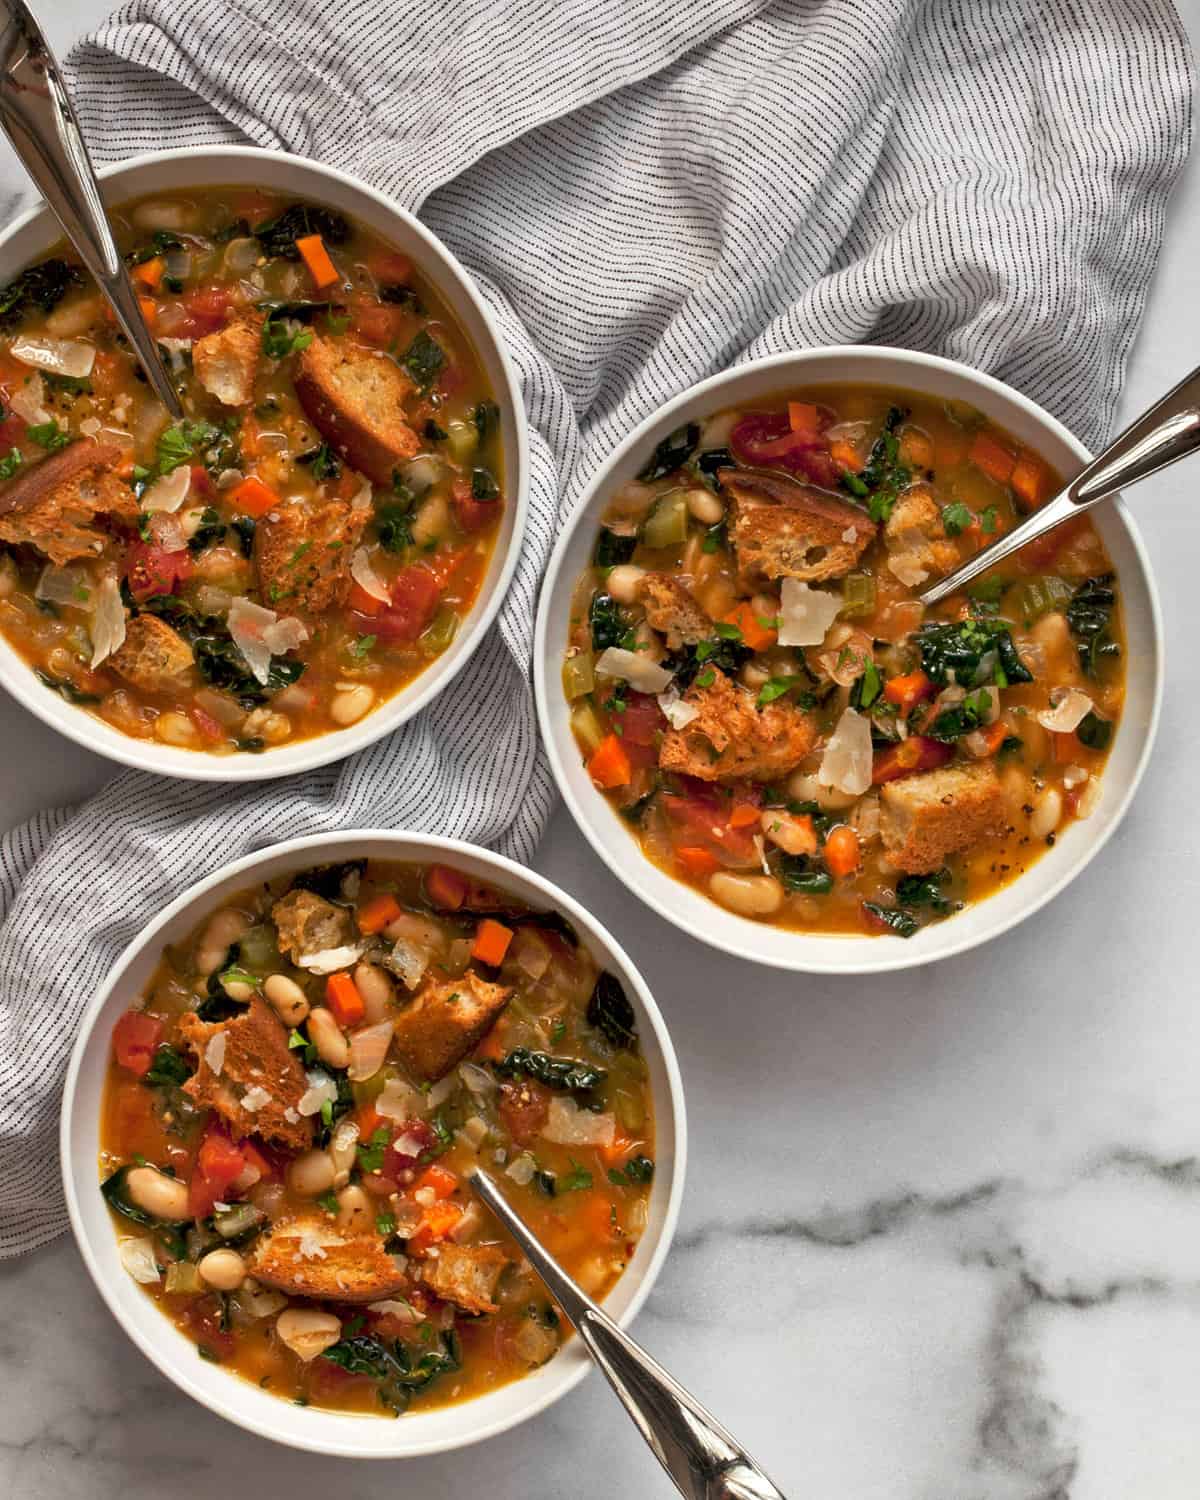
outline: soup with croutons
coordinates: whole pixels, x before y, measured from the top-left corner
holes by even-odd
[[[1125,679],[1119,586],[1103,544],[1086,515],[1054,530],[928,612],[917,594],[1054,494],[1059,480],[1043,460],[970,406],[881,388],[821,387],[684,425],[646,454],[643,469],[608,500],[590,566],[576,584],[562,678],[574,734],[591,777],[655,864],[739,915],[807,931],[910,936],[1016,878],[1098,803],[1106,758],[1121,711]]]
[[[567,1327],[527,1262],[467,1187],[467,1173],[482,1165],[499,1181],[526,1223],[582,1287],[601,1299],[623,1273],[646,1226],[655,1161],[654,1112],[633,1009],[618,978],[598,966],[570,922],[447,867],[358,860],[299,872],[233,896],[163,957],[149,984],[115,1026],[103,1106],[100,1190],[111,1209],[123,1266],[206,1358],[297,1404],[389,1414],[478,1396],[543,1364],[558,1352]]]

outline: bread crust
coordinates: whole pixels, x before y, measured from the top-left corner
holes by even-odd
[[[323,437],[346,462],[379,485],[391,485],[393,468],[420,452],[420,441],[406,419],[403,403],[416,389],[396,363],[384,354],[364,348],[344,338],[334,339],[317,337],[299,354],[294,389],[307,416]]]
[[[648,572],[638,583],[638,598],[644,609],[647,622],[666,637],[668,648],[678,650],[683,644],[695,644],[713,634],[713,622],[697,602],[682,578],[662,572]]]
[[[22,471],[0,490],[0,542],[31,545],[57,566],[100,555],[111,535],[95,523],[101,517],[132,529],[137,523],[138,505],[130,487],[113,472],[122,455],[116,446],[81,439]]]
[[[430,1083],[439,1080],[477,1045],[503,1011],[512,995],[511,988],[487,981],[471,969],[460,976],[442,983],[427,982],[396,1019],[392,1042],[399,1057],[419,1079]]]
[[[288,504],[260,519],[255,533],[254,554],[262,600],[267,607],[288,612],[299,610],[319,613],[344,603],[352,583],[351,560],[371,515],[369,508],[357,508],[344,501],[333,500],[313,506]]]
[[[1011,823],[1007,797],[991,759],[962,765],[954,765],[889,782],[880,788],[880,832],[887,857],[895,867],[905,873],[918,874],[936,870],[948,856],[1006,831]]]
[[[731,500],[732,538],[743,582],[747,587],[788,576],[811,582],[841,577],[853,568],[878,532],[877,526],[862,509],[829,492],[778,474],[736,470],[723,472],[722,487]]]
[[[279,949],[296,963],[302,956],[351,944],[354,938],[354,929],[349,912],[314,892],[295,887],[273,904],[271,915],[277,931]]]
[[[816,744],[816,726],[812,718],[788,702],[773,703],[759,708],[752,693],[734,684],[725,674],[713,668],[713,682],[703,686],[695,680],[684,696],[684,702],[698,708],[698,716],[682,729],[670,729],[664,734],[659,754],[659,768],[709,781],[747,779],[768,781],[795,768]]]
[[[418,1264],[416,1273],[420,1281],[438,1296],[471,1314],[493,1313],[499,1310],[497,1304],[492,1300],[500,1277],[510,1260],[500,1247],[491,1245],[469,1246],[444,1242]]]
[[[109,657],[107,665],[121,677],[147,691],[161,691],[170,685],[194,664],[194,656],[191,646],[168,624],[156,616],[143,613],[127,621],[124,643]]]
[[[274,1227],[257,1240],[250,1264],[251,1275],[264,1284],[292,1296],[359,1304],[380,1300],[409,1288],[409,1277],[386,1252],[380,1235],[350,1235],[336,1229],[328,1217],[314,1214],[300,1217]]]
[[[253,400],[254,386],[262,355],[262,328],[265,321],[261,315],[249,315],[231,323],[222,329],[196,340],[192,349],[193,368],[201,385],[223,405],[238,406],[249,404]]]

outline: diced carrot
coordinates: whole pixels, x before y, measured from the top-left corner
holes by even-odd
[[[958,433],[940,436],[936,445],[933,466],[940,471],[956,467],[962,463],[966,454],[967,446],[965,436]]]
[[[633,776],[629,757],[619,737],[611,732],[600,744],[588,762],[587,769],[594,783],[602,789],[612,789],[628,784]]]
[[[365,1018],[365,1003],[350,974],[343,972],[330,975],[326,981],[325,998],[335,1017],[342,1026],[354,1026]]]
[[[975,436],[968,454],[969,459],[989,477],[1001,484],[1008,484],[1012,476],[1017,457],[983,429]]]
[[[729,816],[729,826],[735,829],[747,827],[758,823],[761,817],[761,809],[753,803],[741,803],[734,807]]]
[[[347,597],[347,607],[361,614],[373,617],[383,610],[385,606],[383,602],[365,589],[356,581],[353,581]]]
[[[1034,456],[1023,451],[1019,456],[1013,469],[1010,481],[1011,487],[1026,512],[1036,510],[1046,499],[1046,472],[1040,461]]]
[[[753,651],[763,651],[774,645],[777,639],[777,629],[770,623],[764,623],[749,601],[744,600],[723,617],[723,623],[734,625],[741,633],[742,642]]]
[[[503,1038],[503,1026],[501,1022],[497,1022],[476,1047],[474,1055],[485,1060],[499,1061],[504,1057],[506,1049]]]
[[[446,1238],[458,1223],[463,1211],[461,1207],[447,1200],[439,1200],[425,1209],[421,1223],[416,1231],[407,1241],[407,1248],[410,1253],[421,1254],[434,1244]]]
[[[395,1124],[377,1112],[372,1104],[367,1103],[360,1106],[356,1111],[354,1117],[359,1129],[359,1140],[369,1141],[371,1136],[381,1127]]]
[[[468,890],[468,881],[459,872],[443,865],[435,864],[429,870],[425,879],[426,892],[432,905],[438,910],[451,911],[459,909],[464,903]]]
[[[320,235],[315,234],[295,239],[295,245],[313,278],[315,288],[320,289],[333,285],[340,279],[339,274],[331,259]]]
[[[923,771],[939,768],[954,757],[953,745],[928,737],[910,734],[907,738],[880,751],[873,758],[872,782],[877,785]]]
[[[377,933],[402,914],[402,907],[391,892],[383,892],[366,901],[357,911],[357,921],[360,932],[370,935]]]
[[[430,1188],[439,1200],[449,1197],[459,1187],[459,1179],[457,1175],[441,1165],[434,1163],[427,1168],[415,1182],[414,1189]]]
[[[280,498],[273,489],[255,476],[250,474],[230,491],[226,498],[235,511],[257,518],[265,514],[280,504]]]
[[[899,451],[901,460],[910,467],[927,470],[933,467],[934,459],[934,448],[932,440],[927,434],[918,428],[906,427],[901,434]]]
[[[829,448],[830,456],[836,465],[844,471],[856,473],[864,466],[856,448],[849,442],[840,439],[832,442]]]
[[[151,331],[156,327],[158,315],[158,306],[153,299],[139,296],[138,301],[145,323]]]
[[[1085,532],[1089,524],[1087,517],[1082,515],[1073,517],[1048,531],[1022,548],[1017,557],[1023,570],[1036,573],[1045,570],[1062,551]]]
[[[675,849],[674,856],[677,863],[686,873],[694,878],[703,878],[715,872],[720,866],[720,862],[712,852],[699,846],[682,846]]]
[[[132,274],[134,281],[147,288],[155,291],[159,286],[165,271],[165,259],[161,257],[155,257],[134,267]]]
[[[615,1215],[615,1206],[611,1198],[604,1194],[594,1192],[589,1195],[581,1210],[581,1218],[590,1231],[591,1237],[598,1240],[614,1239],[616,1230]]]
[[[408,284],[413,273],[413,262],[406,254],[389,249],[383,249],[371,253],[368,257],[368,267],[375,279],[382,284]]]
[[[899,707],[903,715],[907,716],[916,704],[934,693],[934,684],[924,671],[918,669],[912,673],[891,678],[885,684],[883,691],[883,698]]]
[[[839,825],[829,832],[823,850],[824,861],[829,872],[836,877],[846,876],[858,869],[860,862],[860,850],[858,837],[854,830],[847,825]]]
[[[1008,733],[1008,726],[998,718],[995,722],[976,731],[980,738],[979,742],[982,747],[981,759],[996,754]]]
[[[818,408],[811,403],[795,402],[789,401],[788,406],[789,427],[793,433],[816,433],[819,423],[819,415]]]
[[[502,963],[514,935],[513,930],[502,923],[492,918],[485,918],[478,925],[470,954],[476,961],[495,967]]]
[[[598,1148],[600,1155],[606,1166],[614,1167],[624,1162],[632,1152],[637,1144],[636,1138],[627,1135],[618,1127],[611,1142]]]
[[[1051,732],[1050,733],[1055,763],[1068,763],[1078,758],[1080,742],[1075,732]]]

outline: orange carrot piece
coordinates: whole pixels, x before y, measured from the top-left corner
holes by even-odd
[[[675,848],[674,855],[676,862],[686,873],[694,878],[703,878],[713,873],[720,868],[720,862],[713,853],[699,846],[683,846]]]
[[[298,238],[295,242],[297,248],[313,278],[315,288],[320,289],[333,285],[340,279],[339,274],[331,259],[320,235],[314,234]]]
[[[729,826],[734,829],[738,829],[750,826],[759,822],[761,815],[761,810],[755,805],[751,803],[742,803],[734,807],[729,817]]]
[[[1039,460],[1028,452],[1021,452],[1013,469],[1010,481],[1011,487],[1026,511],[1036,510],[1046,499],[1045,488],[1046,472]]]
[[[365,1004],[350,974],[343,972],[330,975],[326,981],[325,994],[326,1002],[341,1026],[351,1026],[360,1023],[365,1017]]]
[[[932,694],[934,685],[929,677],[919,669],[912,673],[891,678],[884,684],[883,695],[886,700],[898,706],[906,717],[916,704]]]
[[[849,442],[839,439],[830,443],[829,451],[831,459],[844,471],[856,473],[862,469],[863,463],[856,448]]]
[[[1050,736],[1052,744],[1054,761],[1058,763],[1068,763],[1078,758],[1080,747],[1080,742],[1075,732],[1057,732],[1051,731]]]
[[[474,1056],[482,1059],[497,1061],[501,1060],[505,1054],[505,1047],[503,1039],[503,1026],[498,1021],[475,1048]]]
[[[255,476],[251,475],[245,478],[229,492],[227,499],[234,509],[256,518],[260,517],[281,504],[280,498],[275,491]]]
[[[581,1218],[588,1228],[592,1237],[597,1240],[611,1240],[616,1236],[615,1206],[611,1198],[602,1193],[592,1192],[588,1197],[581,1209]]]
[[[132,277],[135,282],[151,290],[157,290],[165,272],[165,259],[161,257],[155,257],[134,267],[132,273]]]
[[[478,925],[470,954],[476,961],[495,967],[502,963],[514,935],[513,930],[502,923],[492,918],[485,918]]]
[[[615,1167],[623,1163],[630,1155],[638,1143],[636,1138],[627,1135],[618,1127],[611,1142],[606,1145],[599,1146],[598,1150],[601,1158],[607,1167]]]
[[[986,431],[980,431],[973,440],[968,456],[971,461],[990,478],[1001,484],[1008,484],[1012,476],[1017,457],[1001,444]]]
[[[778,631],[770,624],[765,624],[748,601],[744,600],[723,617],[723,623],[732,624],[740,631],[743,643],[754,651],[763,651],[776,643]]]
[[[414,1183],[414,1189],[430,1188],[439,1200],[447,1198],[459,1187],[459,1179],[456,1174],[435,1162],[428,1167]]]
[[[377,933],[402,914],[402,909],[395,896],[388,892],[383,892],[368,900],[357,911],[357,921],[360,932],[370,935]]]
[[[796,402],[788,402],[788,409],[789,427],[792,432],[803,433],[815,433],[818,427],[819,419],[818,407],[810,403]]]
[[[433,1244],[446,1238],[458,1223],[463,1211],[458,1205],[446,1200],[439,1200],[425,1209],[420,1226],[407,1242],[407,1248],[410,1253],[421,1254]]]
[[[899,450],[902,461],[911,467],[924,470],[932,469],[934,461],[934,448],[932,439],[924,432],[916,428],[906,427],[901,433]]]
[[[843,824],[832,829],[826,839],[823,853],[826,866],[830,873],[836,877],[846,876],[858,869],[860,862],[860,851],[858,837],[852,828]]]
[[[628,755],[619,737],[610,733],[601,743],[588,762],[588,771],[594,783],[601,789],[612,789],[628,784],[632,778],[632,769]]]
[[[458,910],[464,904],[468,890],[468,881],[459,872],[447,866],[435,864],[431,866],[425,879],[425,888],[430,902],[436,909],[446,911]]]
[[[984,747],[983,757],[995,755],[1009,732],[1003,721],[999,719],[990,725],[981,728],[978,732],[982,739]]]

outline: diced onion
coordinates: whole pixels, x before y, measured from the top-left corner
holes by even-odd
[[[131,1238],[121,1240],[118,1247],[119,1258],[123,1267],[132,1278],[141,1284],[152,1284],[160,1281],[160,1273],[157,1264],[154,1243],[148,1238]]]
[[[791,578],[784,578],[781,587],[781,606],[778,642],[784,646],[807,646],[821,644],[843,605],[842,595],[809,587],[807,583]]]
[[[27,380],[13,392],[9,403],[14,413],[31,425],[43,425],[52,420],[51,415],[45,408],[45,386],[41,375],[37,374]]]
[[[369,1304],[369,1310],[374,1313],[389,1316],[402,1323],[415,1324],[424,1321],[424,1315],[412,1305],[406,1301],[395,1299],[387,1299]]]
[[[319,1069],[306,1072],[308,1087],[298,1102],[297,1108],[302,1117],[318,1114],[324,1102],[335,1103],[337,1096],[337,1087],[333,1079]]]
[[[375,1110],[381,1117],[397,1121],[409,1120],[421,1112],[423,1102],[422,1097],[418,1090],[400,1078],[394,1077],[387,1080],[383,1089],[374,1102]]]
[[[555,1096],[550,1102],[547,1121],[541,1133],[546,1140],[568,1146],[610,1146],[615,1136],[615,1116],[610,1113],[603,1114],[582,1110],[572,1099]]]
[[[1063,784],[1066,789],[1071,790],[1087,781],[1089,777],[1089,771],[1081,766],[1072,764],[1067,767],[1063,774]]]
[[[536,1168],[536,1163],[534,1157],[526,1152],[514,1159],[505,1169],[505,1174],[519,1185],[527,1185],[533,1178]]]
[[[887,565],[892,573],[906,586],[914,588],[920,585],[928,576],[928,571],[921,563],[915,552],[901,551],[889,557]]]
[[[1093,702],[1087,694],[1078,688],[1069,688],[1054,700],[1049,709],[1039,711],[1035,717],[1041,726],[1054,733],[1073,733],[1083,720],[1093,710]]]
[[[60,566],[48,565],[43,569],[35,588],[35,598],[59,605],[70,605],[79,606],[87,602],[93,582],[92,576],[86,569],[72,565]]]
[[[74,379],[86,378],[92,373],[97,349],[93,344],[85,340],[24,336],[18,336],[11,345],[10,352],[14,358],[29,366]]]
[[[174,513],[178,511],[189,494],[191,486],[191,468],[186,464],[181,464],[168,474],[159,476],[144,491],[140,500],[141,510],[150,513],[159,512]]]
[[[657,696],[659,706],[672,728],[683,729],[700,715],[699,707],[685,701],[680,694],[676,686],[673,684]]]
[[[276,612],[255,604],[242,595],[233,600],[228,617],[230,634],[257,681],[265,685],[269,677],[271,656],[293,649],[308,638],[308,631],[300,621],[292,617],[279,618]]]
[[[91,604],[92,613],[89,630],[93,651],[90,665],[94,669],[123,645],[126,635],[126,613],[115,576],[107,574],[93,593]]]
[[[237,1308],[249,1321],[257,1321],[281,1311],[287,1304],[287,1296],[277,1291],[265,1288],[251,1290],[247,1281],[238,1289],[235,1299]]]
[[[224,250],[223,265],[225,270],[238,276],[250,272],[256,266],[260,251],[258,242],[251,237],[239,237],[230,241]]]
[[[860,795],[871,787],[873,760],[870,721],[851,707],[846,707],[826,747],[817,775],[818,783],[851,795]]]
[[[397,975],[410,991],[415,990],[420,983],[428,966],[430,956],[428,952],[403,939],[397,939],[390,953],[384,957],[384,965]]]
[[[390,603],[391,595],[386,585],[373,568],[367,548],[358,547],[353,555],[350,569],[352,578],[370,596],[385,603]]]
[[[427,1103],[429,1108],[435,1110],[447,1101],[456,1088],[456,1081],[454,1075],[450,1074],[431,1087],[426,1096]]]
[[[465,1062],[459,1065],[458,1072],[465,1086],[475,1095],[486,1095],[494,1092],[497,1086],[494,1078],[488,1071],[475,1063]]]
[[[340,947],[323,950],[310,954],[302,955],[296,960],[298,966],[317,974],[327,975],[352,966],[362,956],[362,945],[346,945]]]
[[[1090,777],[1080,792],[1075,806],[1075,816],[1079,819],[1087,819],[1093,814],[1100,799],[1101,793],[1101,780],[1096,777]]]
[[[373,1077],[383,1065],[394,1028],[392,1021],[384,1021],[355,1031],[351,1038],[348,1071],[351,1081],[360,1082]]]
[[[597,676],[625,680],[637,691],[649,694],[663,693],[672,680],[673,673],[649,660],[642,654],[616,647],[609,647],[602,652],[595,662],[594,671]]]
[[[351,499],[351,507],[355,510],[363,510],[371,508],[373,501],[373,490],[369,481],[364,480],[360,487]]]

